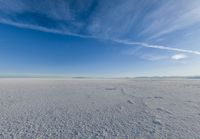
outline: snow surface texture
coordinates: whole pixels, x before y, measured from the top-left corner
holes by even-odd
[[[90,139],[100,138],[113,139],[152,139],[160,139],[164,138],[175,139],[193,139],[200,138],[200,80],[181,80],[165,79],[161,80],[143,79],[117,79],[109,80],[103,79],[99,80],[91,79],[0,79],[0,138],[11,139],[30,139],[34,138],[41,139]]]

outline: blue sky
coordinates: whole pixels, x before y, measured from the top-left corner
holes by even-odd
[[[0,0],[0,75],[30,74],[34,74],[80,76],[107,76],[116,77],[143,76],[196,75],[200,75],[200,1],[198,0],[139,0],[45,0],[41,1],[33,0]]]

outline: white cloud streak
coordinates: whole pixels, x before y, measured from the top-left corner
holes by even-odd
[[[178,54],[174,55],[170,58],[174,60],[180,60],[188,58],[187,57],[187,55],[185,54]]]
[[[200,51],[191,50],[185,49],[175,48],[159,45],[154,45],[142,42],[132,42],[120,40],[114,40],[114,41],[122,44],[131,45],[137,45],[142,46],[147,48],[151,48],[165,50],[178,52],[182,52],[191,54],[200,55]]]
[[[101,38],[94,36],[88,35],[84,35],[73,33],[69,31],[64,31],[53,29],[51,29],[40,26],[33,25],[27,24],[18,23],[10,21],[4,20],[0,20],[0,23],[15,26],[20,28],[33,29],[31,30],[36,30],[49,33],[53,33],[63,35],[68,35],[83,38],[87,38],[100,39],[104,39],[106,38]],[[131,42],[122,40],[114,39],[110,39],[111,41],[119,43],[126,45],[138,45],[143,47],[150,48],[158,49],[172,51],[188,53],[198,55],[200,55],[200,51],[191,50],[185,49],[175,48],[159,45],[154,45],[142,42]]]
[[[20,23],[16,22],[3,19],[0,19],[0,23],[3,24],[14,26],[20,28],[35,30],[43,32],[58,34],[62,35],[66,35],[78,37],[83,38],[95,38],[95,37],[87,35],[83,35],[76,33],[72,33],[71,31],[56,29],[52,29],[41,26],[29,24],[24,23]]]

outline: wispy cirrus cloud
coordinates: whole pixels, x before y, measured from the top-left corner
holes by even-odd
[[[64,36],[68,31],[68,35],[75,34],[82,36],[87,36],[86,31],[83,31],[83,28],[85,28],[85,20],[82,19],[83,14],[92,6],[93,6],[93,2],[90,0],[85,0],[84,2],[80,0],[51,0],[53,1],[45,0],[41,1],[33,0],[9,0],[3,1],[5,0],[0,0],[0,23],[4,24],[6,23],[7,24],[12,23],[9,25],[20,25],[20,27],[29,28],[33,29],[32,26],[34,26],[34,29],[42,31],[41,28],[45,28],[45,31],[49,30],[51,33],[51,30],[56,30],[56,33],[62,34],[63,32]]]
[[[102,2],[98,7],[88,27],[89,28],[89,32],[93,35],[103,36],[109,38],[109,37],[122,38],[126,38],[134,40],[150,40],[159,39],[163,37],[168,34],[171,34],[180,30],[183,30],[189,27],[191,27],[200,23],[200,0],[190,0],[192,1],[184,0],[176,0],[178,1],[170,0],[166,1],[158,0],[149,1],[147,0],[143,0],[139,1],[135,0],[130,0],[122,1],[118,0],[116,1]]]
[[[153,0],[152,1],[146,0],[125,0],[127,1],[119,0],[113,0],[109,1],[103,0],[66,0],[51,0],[53,1],[45,0],[41,1],[31,0],[0,0],[0,19],[4,19],[19,23],[28,24],[33,24],[40,27],[42,26],[48,28],[50,23],[43,23],[42,18],[48,19],[52,22],[54,22],[51,27],[54,27],[62,31],[64,29],[77,34],[86,35],[96,36],[104,38],[113,38],[113,37],[134,39],[147,38],[157,38],[172,32],[195,24],[200,22],[200,0],[180,0],[176,1],[172,0],[167,1]]]
[[[181,30],[194,25],[200,23],[200,1],[198,0],[186,1],[188,0],[181,0],[177,1],[169,0],[170,1],[166,1],[165,4],[160,5],[157,9],[151,12],[143,21],[149,24],[141,33],[142,35],[147,34],[151,35],[150,36],[149,38],[151,39],[163,37],[161,36],[172,33],[178,30]]]
[[[76,36],[79,37],[87,38],[108,39],[126,45],[138,45],[143,47],[170,51],[188,53],[198,55],[200,55],[199,51],[182,48],[175,48],[162,45],[153,45],[150,43],[143,43],[150,39],[161,38],[163,36],[194,25],[200,23],[200,0],[180,0],[176,1],[172,0],[165,1],[161,0],[151,0],[153,1],[145,0],[112,0],[108,1],[104,0],[53,0],[45,0],[41,1],[33,0],[0,0],[0,23],[15,26],[22,28],[26,28],[45,32]],[[124,41],[128,39],[133,41]]]

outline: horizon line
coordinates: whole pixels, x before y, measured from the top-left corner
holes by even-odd
[[[40,74],[33,74],[35,75],[31,74],[17,75],[13,75],[9,74],[11,75],[0,75],[0,78],[58,78],[75,79],[115,79],[119,78],[120,79],[137,78],[200,78],[200,75],[160,75],[144,76],[117,76],[119,77],[115,76],[76,76],[62,75],[48,74],[50,75]]]

